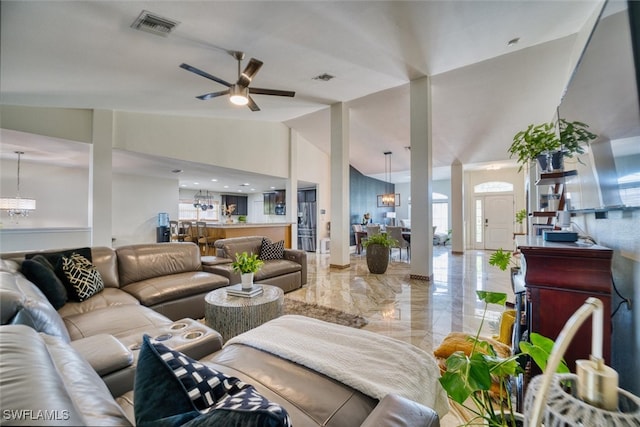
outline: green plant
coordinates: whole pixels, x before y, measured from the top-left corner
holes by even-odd
[[[381,245],[388,248],[398,245],[398,241],[390,237],[385,233],[381,233],[379,234],[375,234],[366,238],[362,243],[365,248],[372,244],[376,244]]]
[[[517,162],[520,166],[519,171],[527,164],[535,159],[540,155],[554,151],[559,150],[561,146],[560,141],[556,136],[554,124],[550,122],[537,125],[530,124],[527,129],[519,132],[514,136],[512,144],[508,150],[510,157],[517,156]]]
[[[516,221],[518,224],[522,224],[523,222],[527,217],[527,213],[526,209],[522,209],[522,210],[517,211],[515,217]]]
[[[446,361],[446,370],[439,380],[444,389],[450,398],[470,411],[475,416],[465,425],[511,426],[515,426],[515,419],[511,400],[509,396],[510,378],[523,372],[520,360],[521,354],[515,355],[505,358],[499,357],[491,344],[480,337],[487,310],[489,304],[505,305],[507,297],[505,293],[482,291],[476,291],[478,298],[485,303],[481,322],[476,335],[467,339],[473,343],[469,356],[460,350],[449,356]],[[530,336],[531,343],[520,342],[520,349],[523,354],[530,355],[539,366],[546,366],[554,341],[533,332]],[[498,396],[506,396],[496,405],[490,391],[492,380],[498,383],[499,387]],[[562,363],[557,372],[568,372],[566,365]],[[473,408],[466,404],[469,398]]]
[[[570,122],[564,119],[559,119],[559,128],[560,140],[562,147],[563,155],[567,157],[573,157],[573,154],[583,154],[584,150],[583,145],[588,143],[592,140],[596,139],[597,135],[592,133],[587,130],[588,126],[584,123],[576,121]]]
[[[232,267],[235,272],[244,273],[254,273],[258,271],[262,266],[264,264],[262,260],[259,259],[257,254],[248,254],[246,251],[241,254],[236,253],[236,260],[232,263]]]
[[[534,160],[539,156],[557,151],[561,151],[564,157],[573,157],[574,154],[583,154],[584,150],[583,146],[598,137],[586,129],[589,127],[584,123],[576,121],[571,122],[561,118],[557,123],[550,122],[537,125],[530,124],[526,130],[519,132],[514,136],[512,144],[508,150],[510,157],[516,156],[521,170],[524,165]]]
[[[511,251],[505,251],[501,248],[492,253],[489,258],[488,263],[493,266],[497,267],[504,271],[511,265],[518,267],[517,263],[513,260]]]

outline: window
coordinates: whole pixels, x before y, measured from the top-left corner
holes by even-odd
[[[210,221],[219,221],[220,215],[220,208],[219,201],[212,201],[213,208],[208,209],[205,211],[199,208],[194,207],[193,202],[187,202],[183,201],[179,203],[179,210],[178,214],[180,220]]]
[[[474,186],[474,192],[477,193],[512,192],[513,190],[513,184],[507,182],[491,181],[489,182],[485,182]]]
[[[432,193],[432,216],[433,226],[436,226],[436,232],[441,233],[447,233],[449,229],[449,222],[448,224],[449,212],[448,198],[446,195],[439,193]]]

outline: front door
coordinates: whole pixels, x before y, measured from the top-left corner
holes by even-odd
[[[513,244],[513,224],[515,215],[514,210],[514,202],[513,195],[489,195],[476,198],[476,206],[480,209],[476,209],[476,223],[480,226],[476,228],[476,240],[476,248],[481,249],[496,250],[502,248],[511,248]]]

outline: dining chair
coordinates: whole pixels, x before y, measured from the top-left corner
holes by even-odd
[[[182,221],[180,225],[180,235],[184,237],[182,237],[183,241],[188,242],[193,242],[196,240],[193,234],[193,225],[191,221]]]
[[[175,221],[171,220],[170,222],[169,220],[170,237],[170,241],[172,242],[179,241],[179,226],[178,221]]]
[[[206,227],[206,222],[200,221],[196,221],[196,235],[197,243],[200,249],[202,255],[207,255],[209,246],[208,241],[208,235]]]
[[[388,236],[396,241],[397,243],[391,247],[391,252],[395,248],[399,249],[400,260],[402,258],[402,250],[404,247],[407,251],[407,259],[409,259],[410,244],[405,239],[402,234],[402,227],[398,226],[386,226],[386,232]]]
[[[354,233],[355,242],[356,246],[356,253],[359,254],[362,252],[362,235],[364,234],[363,230],[362,225],[358,224],[352,224],[352,229]]]

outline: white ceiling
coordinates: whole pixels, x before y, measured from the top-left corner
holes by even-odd
[[[575,37],[601,2],[597,1],[475,1],[151,1],[1,1],[0,100],[1,104],[101,109],[284,122],[323,150],[329,152],[329,104],[346,102],[351,111],[350,146],[351,164],[365,174],[384,178],[384,151],[392,151],[392,169],[395,182],[408,181],[409,159],[409,81],[427,75],[432,76],[433,148],[434,166],[445,169],[456,159],[468,168],[510,163],[506,151],[514,134],[531,123],[551,120],[579,47]],[[237,65],[227,50],[239,50],[264,62],[251,86],[296,91],[295,98],[254,95],[261,112],[233,106],[223,97],[201,102],[194,96],[226,88],[178,67],[184,62],[230,82],[236,82]],[[185,170],[179,181],[212,179],[210,167],[118,153],[114,157],[114,169],[149,174],[167,174],[167,167]],[[130,28],[142,9],[181,22],[167,38]],[[25,143],[2,132],[1,158],[14,158],[13,150]],[[62,156],[51,152],[51,157],[76,157],[73,143]],[[327,82],[312,79],[323,72],[336,77]],[[251,178],[269,186],[266,176]],[[508,40],[520,38],[516,46],[507,46]]]

